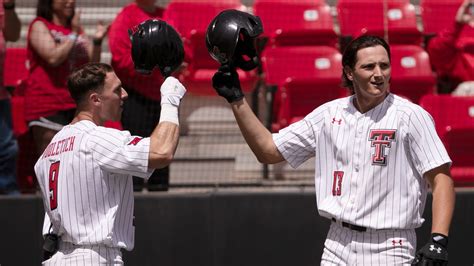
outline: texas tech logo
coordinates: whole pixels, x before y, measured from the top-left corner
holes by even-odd
[[[372,156],[372,165],[386,165],[386,157],[385,152],[386,148],[391,148],[391,143],[395,141],[395,136],[396,130],[371,130],[369,134],[369,141],[371,141],[371,146],[375,148],[375,152]]]

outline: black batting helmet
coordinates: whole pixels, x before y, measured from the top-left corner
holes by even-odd
[[[213,19],[207,29],[206,38],[206,44],[211,57],[222,64],[231,64],[245,70],[250,70],[256,67],[259,62],[255,45],[255,41],[256,37],[263,33],[263,26],[259,17],[248,13],[236,10],[224,10]],[[244,55],[248,57],[248,60],[244,59]]]
[[[184,59],[184,50],[182,41],[180,36],[172,26],[161,20],[150,19],[141,23],[128,31],[132,44],[131,55],[137,72],[144,74],[150,74],[155,66],[157,66],[164,77],[168,76],[181,65]]]

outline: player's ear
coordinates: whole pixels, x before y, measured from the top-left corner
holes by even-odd
[[[344,66],[344,74],[347,78],[348,79],[351,81],[353,81],[353,74],[352,69],[348,66]]]
[[[94,92],[93,92],[89,94],[89,103],[93,104],[91,105],[96,105],[100,104],[101,101],[98,93]]]

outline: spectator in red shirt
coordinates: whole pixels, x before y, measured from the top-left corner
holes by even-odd
[[[438,76],[438,93],[451,93],[460,84],[467,81],[474,81],[474,4],[469,0],[464,0],[457,12],[453,25],[440,33],[429,41],[427,49],[432,65]]]
[[[142,75],[135,71],[131,56],[131,44],[128,30],[148,19],[160,19],[163,15],[164,9],[155,5],[156,0],[134,0],[123,8],[112,23],[109,30],[109,46],[112,56],[112,60],[111,64],[129,95],[127,100],[124,104],[124,110],[121,121],[124,129],[128,130],[134,135],[150,135],[158,122],[160,115],[160,93],[159,89],[163,81],[163,78],[158,70],[154,70],[151,75]],[[149,191],[162,191],[168,189],[169,181],[169,166],[161,169],[157,169],[148,180],[147,187]],[[144,186],[144,182],[142,178],[133,177],[134,191],[141,191]]]
[[[62,127],[70,122],[74,116],[75,110],[75,104],[69,93],[66,83],[68,75],[73,69],[90,61],[96,62],[100,61],[101,43],[107,32],[107,28],[99,22],[93,41],[86,36],[80,22],[80,12],[75,11],[75,0],[38,0],[37,17],[30,23],[27,40],[27,58],[29,62],[29,76],[26,82],[25,99],[25,116],[32,131],[36,143],[38,154],[42,153],[53,137]]]
[[[18,152],[18,146],[15,138],[13,134],[11,112],[11,107],[10,96],[3,83],[3,75],[6,45],[6,41],[17,41],[20,36],[21,23],[15,10],[15,0],[0,0],[0,194],[19,194],[16,179],[16,160]]]

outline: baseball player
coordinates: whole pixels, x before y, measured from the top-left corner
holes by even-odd
[[[286,161],[295,168],[310,158],[315,156],[315,187],[318,211],[320,215],[332,221],[327,237],[321,261],[321,265],[410,265],[415,258],[416,240],[415,229],[423,223],[422,215],[429,185],[433,193],[433,211],[432,240],[416,254],[416,263],[436,262],[447,263],[448,255],[447,251],[448,233],[453,212],[455,195],[449,169],[451,161],[435,130],[433,121],[429,114],[419,106],[389,92],[391,71],[389,46],[382,38],[371,36],[363,36],[356,39],[348,46],[343,55],[343,82],[352,92],[351,96],[329,102],[317,108],[301,120],[274,134],[270,133],[256,117],[243,96],[235,67],[240,65],[229,56],[213,77],[213,88],[230,103],[238,124],[246,141],[260,162],[270,164]],[[225,50],[210,43],[210,52]]]
[[[123,104],[128,95],[110,66],[102,63],[95,63],[85,65],[71,74],[68,83],[69,89],[78,106],[78,111],[73,121],[56,134],[36,164],[35,169],[43,198],[45,211],[51,223],[51,233],[59,237],[58,251],[49,259],[43,262],[44,265],[76,265],[123,264],[121,249],[131,250],[134,246],[134,236],[133,213],[134,204],[132,175],[147,179],[155,169],[165,167],[171,162],[178,143],[179,130],[178,109],[180,102],[186,91],[179,81],[173,77],[168,77],[161,86],[161,114],[159,122],[150,137],[131,136],[129,132],[102,127],[106,120],[119,121]]]

